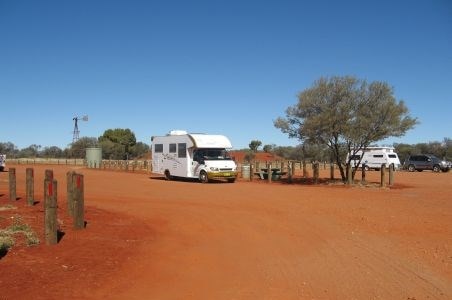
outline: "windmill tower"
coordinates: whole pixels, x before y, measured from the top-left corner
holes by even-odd
[[[84,121],[88,121],[88,116],[86,115],[82,117],[81,118],[76,116],[76,117],[73,118],[74,123],[73,138],[73,143],[77,142],[79,139],[79,132],[80,132],[78,128],[78,121],[80,120]]]

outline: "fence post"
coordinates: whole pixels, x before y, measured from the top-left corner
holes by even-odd
[[[319,162],[314,162],[313,165],[314,184],[317,184],[318,183],[319,175]]]
[[[347,183],[348,185],[352,185],[353,183],[353,178],[352,169],[351,165],[347,165],[346,169],[347,171]]]
[[[267,180],[268,178],[268,183],[271,183],[272,181],[272,169],[271,171],[272,165],[270,161],[267,165],[267,170],[268,176]]]
[[[392,186],[394,183],[394,165],[392,162],[389,166],[389,186]]]
[[[75,174],[75,179],[74,192],[73,190],[74,196],[74,229],[84,229],[85,227],[84,216],[84,182],[83,178],[84,178],[82,174]]]
[[[386,167],[385,164],[382,164],[381,167],[381,178],[380,187],[385,187],[386,185],[385,181],[386,173],[385,175],[386,171]]]
[[[45,213],[45,239],[47,245],[52,245],[57,244],[58,235],[57,212],[57,180],[44,180],[44,191]]]
[[[333,180],[334,180],[334,163],[330,163],[330,179]]]
[[[17,200],[16,187],[16,169],[14,168],[9,168],[9,197],[11,201],[15,201]]]
[[[253,168],[253,164],[250,160],[250,172],[249,181],[252,182],[253,180],[254,173]]]
[[[366,165],[364,164],[362,164],[362,172],[361,183],[364,184],[366,183]]]
[[[303,160],[302,165],[303,173],[303,177],[306,178],[307,176],[307,165],[305,160]]]
[[[33,168],[27,168],[26,171],[26,197],[27,203],[29,206],[33,206],[34,204],[34,172]]]
[[[292,161],[288,161],[288,166],[287,164],[288,170],[288,182],[291,183],[292,183],[293,174],[291,173],[293,172],[294,162]]]

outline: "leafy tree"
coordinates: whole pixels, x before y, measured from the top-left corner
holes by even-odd
[[[256,152],[258,149],[262,144],[263,143],[259,140],[252,140],[249,145],[249,149],[250,147],[251,151]]]
[[[40,156],[47,158],[59,158],[64,157],[64,153],[63,150],[56,146],[51,146],[49,147],[43,147],[45,148],[41,151]]]
[[[12,143],[10,142],[4,142],[0,143],[0,153],[3,154],[7,155],[7,157],[14,157],[17,155],[18,151],[17,147]]]
[[[87,148],[96,147],[98,146],[98,139],[94,137],[82,137],[77,141],[71,144],[70,150],[68,152],[69,157],[74,158],[85,158],[86,153],[85,149]]]
[[[138,142],[133,146],[131,147],[130,152],[131,158],[140,158],[144,156],[148,153],[149,153],[150,149],[149,145],[146,144],[142,142]]]
[[[29,146],[20,150],[18,154],[18,158],[19,157],[35,158],[40,156],[40,150],[42,146],[40,145],[33,144]]]
[[[305,90],[298,95],[298,103],[286,109],[286,118],[278,117],[273,124],[288,136],[310,144],[319,144],[326,145],[330,150],[333,158],[339,167],[342,179],[347,180],[344,168],[349,168],[351,159],[346,160],[347,153],[354,154],[376,142],[392,136],[402,136],[418,122],[408,115],[408,110],[403,101],[397,101],[393,94],[393,89],[386,83],[377,81],[368,83],[364,80],[360,80],[350,76],[341,77],[321,78],[314,83],[312,87]]]
[[[276,146],[277,145],[272,144],[274,145],[270,145],[268,144],[263,146],[263,151],[267,153],[273,152],[273,151]]]
[[[122,129],[119,128],[115,129],[109,129],[105,131],[103,135],[98,139],[101,143],[107,140],[112,142],[115,144],[122,145],[123,149],[122,159],[123,159],[127,158],[130,153],[131,149],[131,147],[135,145],[136,143],[136,138],[134,133],[129,129]]]
[[[100,140],[99,144],[102,149],[102,154],[104,159],[107,159],[120,160],[124,159],[125,153],[124,146],[118,143],[115,143],[107,139],[105,139],[101,141]]]

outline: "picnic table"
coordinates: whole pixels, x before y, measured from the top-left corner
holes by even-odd
[[[274,180],[280,180],[283,175],[287,174],[287,172],[281,172],[281,169],[279,168],[271,168],[271,179]],[[260,172],[256,172],[255,175],[257,175],[262,179],[268,179],[268,176],[269,172],[268,168],[261,168],[261,170]]]

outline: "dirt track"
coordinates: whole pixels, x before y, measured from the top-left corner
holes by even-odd
[[[426,171],[419,173],[396,172],[396,187],[389,189],[338,186],[247,182],[208,184],[180,181],[164,181],[147,174],[78,169],[85,177],[85,192],[87,229],[74,232],[65,210],[65,174],[68,168],[61,166],[35,166],[35,196],[40,203],[30,208],[25,206],[25,166],[14,166],[18,175],[18,210],[0,212],[0,225],[7,223],[10,215],[19,214],[39,232],[42,241],[43,214],[42,183],[45,168],[53,169],[59,184],[59,217],[65,234],[58,245],[27,248],[21,245],[12,248],[0,261],[0,299],[147,299],[439,299],[452,299],[452,172],[438,174]],[[0,206],[11,203],[8,198],[7,173],[0,173]],[[367,179],[378,182],[379,172],[368,172]]]

